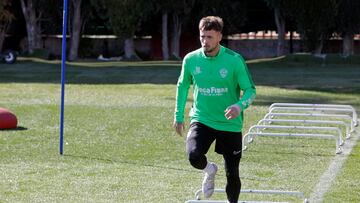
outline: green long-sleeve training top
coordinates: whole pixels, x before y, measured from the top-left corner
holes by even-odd
[[[256,89],[252,79],[243,58],[237,53],[220,45],[219,53],[214,57],[207,57],[201,48],[187,54],[184,58],[181,73],[178,80],[177,87],[175,113],[175,122],[184,122],[184,114],[189,88],[192,83],[193,86],[193,102],[192,107],[189,113],[190,118],[190,122],[199,122],[217,130],[235,132],[241,132],[243,121],[243,112],[252,102],[256,96]],[[225,109],[233,104],[237,104],[241,108],[241,113],[238,117],[228,121],[225,116]]]

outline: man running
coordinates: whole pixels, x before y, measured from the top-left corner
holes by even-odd
[[[239,165],[242,152],[242,136],[243,112],[252,102],[255,98],[256,94],[256,90],[243,58],[237,53],[221,45],[223,22],[221,18],[216,16],[209,16],[201,19],[199,25],[201,48],[187,54],[184,58],[181,73],[179,77],[177,85],[175,115],[173,126],[178,134],[182,135],[184,128],[184,114],[189,88],[192,83],[193,87],[193,103],[190,112],[190,127],[187,135],[186,144],[186,150],[190,164],[197,169],[203,170],[204,174],[202,189],[205,198],[209,198],[214,192],[214,182],[216,173],[218,169],[216,164],[208,161],[206,155],[212,143],[216,140],[215,150],[218,154],[222,154],[225,162],[225,168],[227,181],[226,188],[226,192],[229,203],[237,202],[240,194],[241,184],[239,173]]]

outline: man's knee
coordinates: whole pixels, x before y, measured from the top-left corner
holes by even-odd
[[[188,152],[188,159],[191,165],[196,168],[199,169],[204,169],[206,166],[207,161],[206,156],[202,154],[195,151],[192,151]]]

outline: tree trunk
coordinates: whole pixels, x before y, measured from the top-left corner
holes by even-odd
[[[3,47],[3,43],[5,38],[5,34],[6,32],[2,30],[0,32],[0,51],[1,51]]]
[[[182,23],[181,23],[179,18],[177,14],[174,14],[173,17],[173,27],[171,43],[171,52],[172,56],[178,59],[180,59],[180,47],[181,31]]]
[[[289,47],[289,49],[290,54],[293,54],[294,50],[293,45],[293,31],[290,31]]]
[[[73,13],[72,20],[71,39],[70,43],[69,60],[71,61],[76,60],[78,57],[78,52],[80,40],[81,30],[82,21],[81,16],[81,4],[82,0],[72,0],[73,4]]]
[[[125,55],[124,55],[126,60],[140,60],[140,59],[137,55],[135,51],[134,41],[133,37],[128,37],[130,38],[126,38],[124,43],[124,47]]]
[[[324,41],[325,40],[321,39],[316,46],[314,51],[313,52],[314,56],[322,58],[323,57],[324,57],[326,56],[322,54],[323,47]]]
[[[25,0],[20,0],[23,14],[25,19],[27,32],[27,37],[28,47],[27,47],[29,54],[32,54],[36,48],[40,48],[41,46],[41,40],[40,36],[41,32],[39,27],[35,9],[32,0],[27,0],[25,3]]]
[[[278,34],[277,47],[277,56],[280,56],[285,54],[285,20],[283,16],[281,14],[280,8],[275,8],[274,11],[276,25]]]
[[[168,21],[168,13],[166,12],[165,11],[162,15],[162,50],[163,60],[167,60],[169,59],[169,55],[168,40],[168,25],[167,27]]]
[[[354,54],[354,34],[350,33],[344,33],[343,40],[343,48],[342,53],[344,57],[347,57]]]
[[[6,34],[10,23],[6,22],[2,27],[1,25],[0,34],[0,50],[1,52],[3,48],[3,44],[6,36],[5,36]]]

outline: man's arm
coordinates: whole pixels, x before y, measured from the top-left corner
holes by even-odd
[[[184,115],[188,92],[191,82],[191,74],[188,72],[186,64],[186,59],[184,59],[181,72],[177,83],[176,100],[174,117],[174,121],[173,126],[178,134],[181,135],[184,128],[184,123],[183,125],[184,119]]]
[[[252,103],[256,96],[256,90],[255,85],[253,81],[250,73],[244,60],[242,58],[241,61],[241,67],[239,70],[237,80],[238,78],[238,83],[240,87],[240,88],[243,92],[243,94],[238,103],[236,104],[240,107],[241,111],[242,111],[249,107],[251,103]]]

